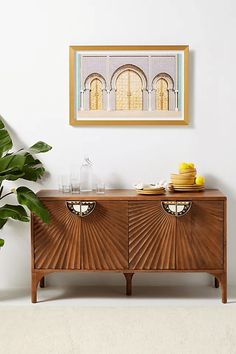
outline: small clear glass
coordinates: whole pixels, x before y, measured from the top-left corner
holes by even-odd
[[[71,188],[72,194],[79,194],[80,192],[80,184],[78,179],[72,178],[71,181]]]
[[[70,176],[68,175],[61,175],[59,178],[59,190],[63,192],[64,193],[70,193],[71,191],[71,187]]]
[[[106,183],[100,182],[96,184],[96,193],[99,194],[105,194],[105,184]]]
[[[60,176],[62,175],[58,176],[58,189],[61,193],[62,191],[62,187],[63,183],[62,180],[62,176]]]

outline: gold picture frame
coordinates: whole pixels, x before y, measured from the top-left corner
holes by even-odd
[[[189,45],[154,45],[148,46],[70,46],[70,124],[76,126],[101,125],[185,125],[189,124],[188,95],[188,63]]]

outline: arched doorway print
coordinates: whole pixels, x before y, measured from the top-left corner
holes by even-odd
[[[102,94],[102,82],[97,78],[95,78],[91,81],[90,86],[90,110],[101,110],[103,109],[103,105],[102,100],[103,99]]]
[[[161,78],[157,80],[156,87],[156,110],[168,110],[169,108],[169,97],[168,88],[168,84],[166,80],[162,78]]]
[[[143,99],[142,86],[142,82],[141,78],[138,73],[131,69],[126,69],[117,76],[116,83],[116,110],[143,110]]]

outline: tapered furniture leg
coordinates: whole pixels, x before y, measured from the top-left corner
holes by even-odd
[[[127,296],[131,296],[132,294],[132,278],[134,274],[135,273],[123,273],[126,279],[126,294]]]
[[[41,285],[41,281],[44,277],[43,278],[42,273],[36,272],[32,272],[32,280],[31,293],[32,303],[36,303],[37,301],[37,290],[39,282],[40,282]],[[43,283],[44,285],[44,281],[43,279]]]
[[[32,277],[31,292],[31,299],[32,303],[36,303],[37,301],[37,286],[38,284],[37,275],[36,273],[32,273]]]
[[[40,288],[44,288],[45,286],[45,277],[42,277],[40,281]]]
[[[219,281],[215,276],[214,278],[214,284],[215,288],[219,288]]]
[[[220,284],[221,289],[222,303],[227,303],[227,273],[225,272],[223,273],[219,273],[221,274],[216,273],[212,273],[212,274],[215,278],[215,285],[217,288]]]
[[[227,277],[226,273],[222,273],[219,278],[221,287],[222,301],[222,303],[227,303]]]

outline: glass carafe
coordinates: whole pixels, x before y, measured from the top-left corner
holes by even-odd
[[[87,192],[92,191],[92,163],[89,158],[90,157],[85,157],[83,161],[82,165],[80,169],[80,191],[83,192]]]

